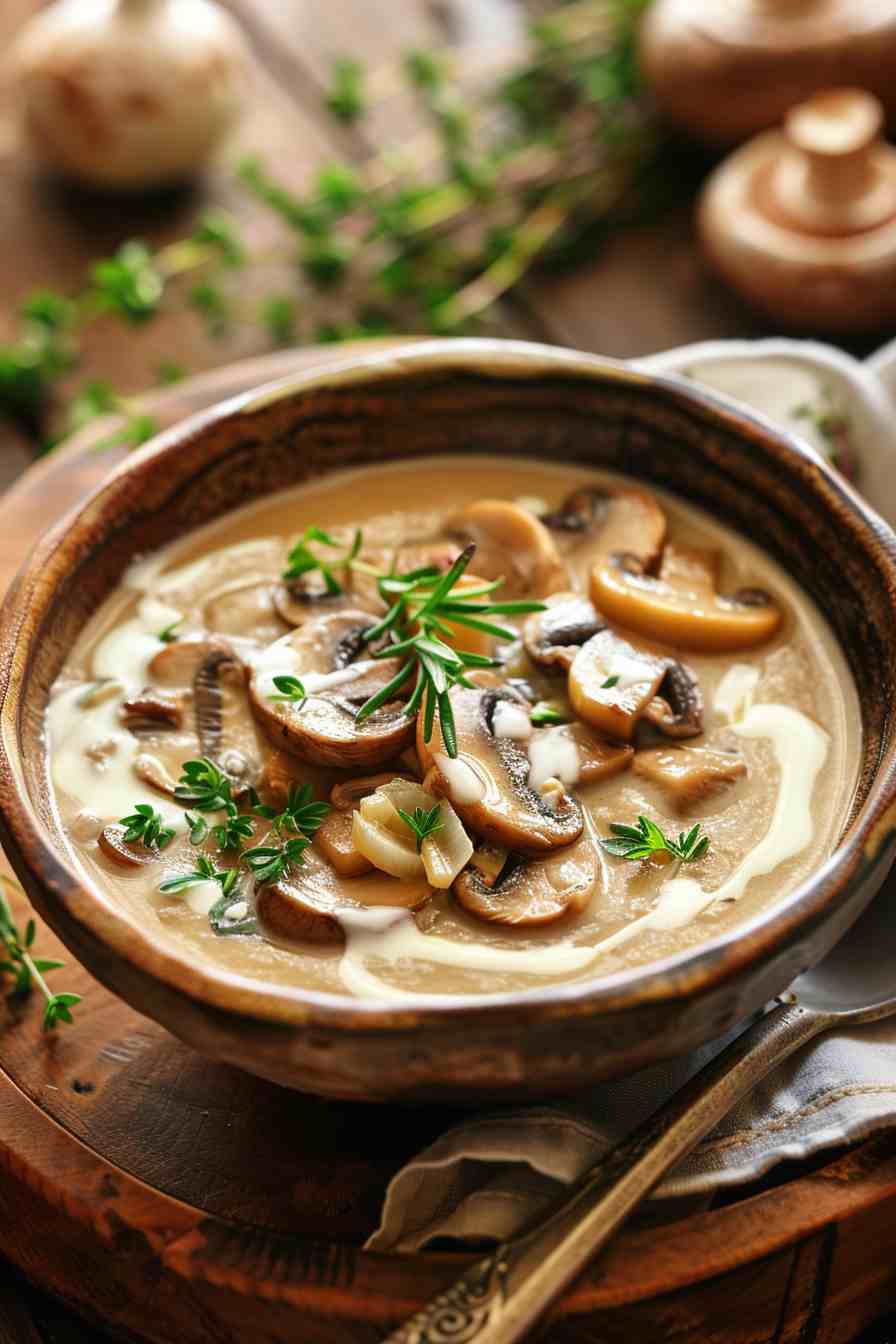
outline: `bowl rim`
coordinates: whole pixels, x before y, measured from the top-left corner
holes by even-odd
[[[875,510],[806,443],[766,418],[677,375],[649,373],[643,366],[539,343],[481,338],[448,339],[404,343],[375,353],[349,354],[320,368],[286,376],[191,415],[131,454],[36,543],[3,599],[0,643],[0,830],[6,852],[30,893],[36,891],[51,924],[56,911],[68,930],[73,920],[81,939],[129,964],[129,968],[204,1006],[244,1019],[289,1026],[375,1032],[456,1026],[460,1019],[477,1023],[588,1016],[671,1000],[683,1002],[717,989],[820,918],[848,884],[884,858],[888,838],[896,826],[896,732],[883,743],[866,796],[828,860],[779,903],[759,911],[729,931],[654,962],[574,981],[497,994],[417,997],[386,1003],[296,986],[273,986],[222,967],[194,961],[173,940],[153,939],[63,854],[37,817],[18,759],[19,715],[25,697],[31,644],[53,599],[52,586],[41,581],[45,568],[92,511],[129,476],[227,421],[303,395],[426,374],[485,375],[489,377],[580,379],[659,391],[676,402],[696,409],[742,438],[771,441],[776,452],[799,458],[819,497],[837,501],[863,535],[866,550],[889,581],[896,642],[896,536]]]

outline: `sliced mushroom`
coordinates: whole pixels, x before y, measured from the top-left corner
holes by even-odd
[[[124,701],[121,707],[121,716],[126,728],[137,736],[147,732],[155,732],[164,727],[181,728],[184,722],[185,698],[182,693],[147,687],[136,696]]]
[[[580,807],[571,796],[563,792],[553,805],[529,784],[530,760],[523,746],[513,738],[496,737],[493,728],[494,708],[502,699],[529,709],[525,701],[510,689],[455,687],[450,694],[458,752],[454,759],[447,754],[437,713],[430,742],[424,742],[424,717],[419,716],[417,747],[424,769],[435,768],[434,784],[439,793],[447,797],[468,829],[492,843],[525,853],[535,853],[572,843],[582,833],[583,819]]]
[[[205,628],[219,634],[238,637],[265,644],[280,636],[291,622],[283,620],[275,607],[273,586],[270,580],[252,577],[234,581],[226,585],[208,599],[203,607],[201,621]]]
[[[534,613],[526,621],[523,630],[523,640],[526,651],[537,664],[551,671],[568,671],[580,647],[598,632],[606,627],[606,623],[588,599],[570,592],[560,592],[547,597],[544,611]]]
[[[506,848],[484,844],[476,847],[470,859],[469,866],[476,871],[481,882],[488,888],[494,887],[504,869],[509,857],[509,852]]]
[[[396,771],[386,771],[375,775],[359,777],[334,785],[331,791],[330,800],[333,807],[341,811],[349,811],[358,806],[363,799],[397,778],[413,782],[411,775]]]
[[[358,877],[373,870],[374,865],[356,846],[353,835],[353,811],[332,811],[323,821],[314,836],[313,844],[341,876]]]
[[[601,560],[592,570],[590,589],[592,600],[609,619],[652,639],[703,652],[731,652],[756,646],[772,638],[781,625],[782,613],[769,594],[758,588],[741,589],[728,596],[717,593],[718,555],[668,546],[658,578],[650,576],[639,557],[618,554]]]
[[[118,864],[125,867],[137,868],[156,861],[159,857],[159,851],[141,845],[132,845],[124,840],[125,828],[119,824],[115,823],[104,827],[98,835],[98,845],[104,854]]]
[[[448,519],[444,528],[449,536],[476,543],[475,569],[488,580],[503,578],[502,597],[511,598],[529,594],[539,597],[552,593],[567,583],[565,569],[550,532],[531,512],[517,504],[502,500],[487,499],[476,502]]]
[[[555,769],[542,770],[540,776],[537,767],[540,756],[544,756],[546,764],[550,767],[553,750],[541,751],[544,746],[554,747],[558,743],[569,746],[569,752],[563,751],[564,756],[569,754],[576,764],[568,783],[592,784],[622,772],[630,766],[634,754],[632,746],[608,741],[599,735],[586,723],[574,722],[569,724],[536,729],[529,743],[530,769],[530,781],[537,789],[540,782],[557,777]]]
[[[633,767],[635,774],[660,786],[678,811],[684,812],[746,774],[746,765],[738,755],[705,748],[667,747],[637,752]]]
[[[329,591],[322,575],[318,570],[303,575],[296,579],[276,584],[272,592],[272,602],[277,613],[289,626],[300,627],[310,620],[323,615],[337,615],[347,611],[357,611],[364,601],[356,592],[344,590],[335,594]],[[382,608],[382,604],[377,602],[371,609],[375,611]]]
[[[426,880],[400,882],[376,872],[347,882],[313,849],[305,852],[303,863],[294,867],[289,879],[257,887],[255,901],[257,918],[263,931],[286,942],[341,943],[344,936],[338,917],[341,912],[383,906],[414,910],[420,908],[429,898],[431,890]]]
[[[357,710],[396,675],[403,665],[398,658],[372,659],[364,643],[363,634],[370,624],[370,615],[358,609],[316,618],[272,644],[255,662],[250,674],[249,697],[253,713],[272,742],[308,762],[347,768],[373,766],[393,758],[413,742],[414,722],[404,712],[401,700],[411,694],[411,677],[392,700],[360,723],[356,718]],[[300,703],[278,700],[274,677],[282,675],[297,677],[306,688],[307,698]]]
[[[257,782],[261,767],[258,739],[246,698],[244,666],[231,641],[221,638],[176,640],[153,657],[148,667],[153,679],[168,687],[189,688],[192,695],[194,719],[200,754],[213,760],[230,778],[234,797],[238,797]]]
[[[656,696],[667,670],[667,659],[639,650],[608,629],[598,633],[583,645],[570,668],[568,683],[569,697],[576,714],[608,737],[625,742],[631,741],[638,721]]]
[[[683,663],[668,659],[666,669],[655,696],[644,712],[644,719],[652,724],[663,736],[681,739],[700,735],[703,730],[704,708],[703,697],[696,674]]]
[[[652,572],[658,560],[666,537],[666,517],[658,501],[647,491],[631,489],[605,489],[601,487],[586,487],[571,493],[559,511],[542,517],[542,521],[548,528],[562,536],[566,534],[574,544],[576,567],[586,564],[591,566],[608,557],[618,554],[636,558],[644,572]]]
[[[515,855],[511,857],[498,879],[490,886],[477,869],[469,865],[455,882],[452,889],[456,899],[463,908],[480,919],[513,927],[528,927],[544,925],[581,911],[587,906],[598,878],[598,866],[593,845],[586,833],[574,844],[536,859],[524,859]]]

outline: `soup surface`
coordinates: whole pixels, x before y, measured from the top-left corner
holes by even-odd
[[[767,555],[698,512],[630,480],[573,468],[485,457],[397,464],[335,475],[244,509],[135,564],[84,630],[52,692],[47,721],[54,798],[71,849],[80,867],[158,941],[183,944],[194,964],[216,964],[253,979],[379,999],[510,991],[590,977],[659,958],[712,938],[786,895],[830,855],[848,815],[859,766],[860,724],[856,694],[839,649],[815,606]]]

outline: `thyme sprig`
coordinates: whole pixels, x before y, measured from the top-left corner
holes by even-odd
[[[429,810],[419,807],[415,808],[413,814],[408,814],[404,809],[398,808],[398,814],[413,833],[415,838],[417,854],[421,852],[423,843],[426,839],[443,828],[444,824],[441,815],[441,807],[439,803]]]
[[[698,822],[686,833],[679,833],[677,840],[668,838],[655,823],[643,816],[639,816],[637,827],[616,823],[610,825],[611,838],[601,839],[602,848],[616,857],[636,861],[650,858],[660,853],[667,853],[683,864],[696,862],[705,857],[710,845],[710,838],[705,834],[701,835],[701,826]]]
[[[287,566],[282,575],[285,581],[295,580],[309,573],[320,572],[328,593],[334,596],[342,593],[343,587],[334,574],[334,569],[341,569],[344,573],[358,555],[362,544],[362,529],[356,529],[351,545],[344,549],[344,554],[329,561],[310,549],[311,541],[336,551],[343,549],[340,542],[319,527],[310,525],[301,538],[290,551],[287,560]]]
[[[43,1016],[43,1029],[50,1030],[60,1022],[72,1023],[71,1009],[81,1001],[81,996],[71,992],[54,993],[47,984],[43,975],[64,965],[61,960],[35,956],[32,951],[36,936],[36,923],[30,918],[22,935],[15,921],[6,894],[6,890],[21,892],[19,885],[0,873],[0,941],[3,951],[3,958],[0,962],[0,972],[13,977],[13,993],[23,995],[30,993],[36,984],[46,1000]]]
[[[136,804],[132,813],[120,819],[120,824],[126,828],[122,839],[128,843],[141,842],[145,847],[164,849],[170,842],[176,833],[173,828],[165,826],[163,816],[149,804]]]
[[[197,855],[195,868],[187,873],[179,874],[160,883],[159,891],[170,894],[176,894],[194,885],[207,881],[215,881],[220,884],[224,895],[229,894],[235,885],[238,875],[238,867],[218,869],[212,860],[206,855],[201,853]]]
[[[373,658],[402,657],[404,661],[395,676],[359,708],[356,717],[360,723],[393,698],[412,676],[416,681],[404,712],[409,716],[422,712],[425,742],[430,741],[437,709],[445,750],[452,758],[457,756],[457,738],[449,692],[456,686],[472,687],[467,672],[498,665],[496,659],[451,646],[452,626],[460,625],[510,642],[518,632],[489,618],[494,616],[523,614],[544,610],[544,603],[529,600],[495,601],[491,596],[501,585],[502,579],[458,589],[458,584],[476,552],[475,542],[468,545],[444,574],[433,567],[424,567],[405,575],[387,575],[378,580],[380,595],[390,604],[385,615],[363,634],[366,644],[389,641],[373,652]]]
[[[355,126],[379,102],[407,89],[419,107],[421,127],[400,145],[387,145],[363,162],[326,165],[300,194],[278,179],[257,159],[245,159],[236,174],[244,190],[275,216],[282,232],[272,245],[249,246],[234,218],[219,209],[203,212],[191,233],[156,249],[134,238],[90,266],[80,291],[71,297],[46,289],[27,296],[19,308],[17,332],[0,350],[0,409],[46,443],[48,428],[58,437],[106,414],[120,418],[104,443],[137,445],[158,427],[138,399],[123,395],[102,378],[93,378],[49,424],[54,392],[78,365],[92,323],[114,319],[140,330],[177,306],[191,310],[214,339],[226,333],[236,320],[260,324],[273,344],[353,339],[393,331],[465,334],[488,328],[496,304],[540,262],[568,263],[614,219],[627,219],[658,204],[651,166],[660,141],[649,102],[643,97],[635,56],[637,25],[646,0],[571,0],[531,25],[529,46],[517,56],[424,51],[406,51],[401,61],[372,71],[348,57],[336,60],[323,101],[336,123]],[[298,261],[290,287],[246,304],[239,275],[281,258]],[[157,370],[160,383],[183,372],[169,358]]]

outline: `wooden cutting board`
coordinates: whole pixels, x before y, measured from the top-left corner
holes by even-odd
[[[121,1003],[74,964],[42,925],[36,939],[41,952],[69,959],[52,983],[84,995],[73,1026],[42,1036],[38,1000],[5,1003],[0,1038],[0,1251],[35,1281],[120,1337],[163,1344],[372,1344],[452,1282],[464,1260],[456,1255],[381,1256],[360,1249],[377,1218],[386,1184],[398,1167],[458,1117],[443,1109],[374,1107],[328,1102],[289,1092],[203,1058]],[[625,1231],[556,1308],[547,1333],[552,1344],[589,1340],[646,1344],[675,1340],[720,1344],[844,1344],[896,1304],[896,1137],[884,1136],[788,1180],[690,1216],[657,1204]],[[73,506],[125,453],[120,449],[95,450],[114,426],[107,421],[30,469],[0,502],[0,585],[6,587],[31,540]],[[335,358],[328,349],[284,353],[224,369],[152,397],[148,406],[163,425],[245,387]],[[25,898],[13,898],[18,916],[28,918]]]

